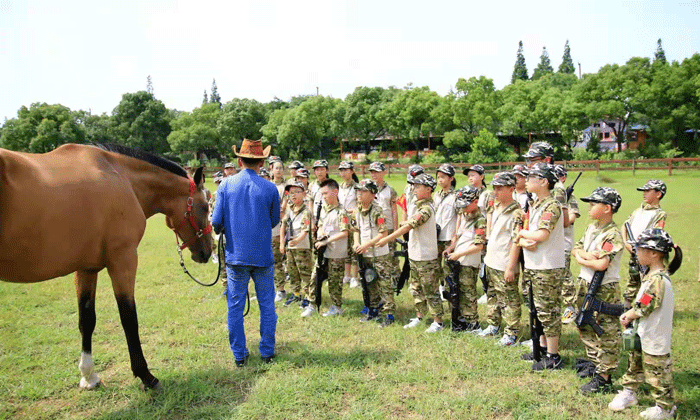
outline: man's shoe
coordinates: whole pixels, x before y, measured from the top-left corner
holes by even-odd
[[[261,357],[262,362],[266,364],[270,364],[274,362],[275,355],[273,353],[273,355],[265,357]]]
[[[343,313],[343,310],[335,305],[332,305],[327,312],[323,313],[322,316],[324,317],[340,315]]]
[[[433,321],[429,328],[424,331],[427,333],[434,333],[443,330],[443,324]]]
[[[609,403],[608,408],[613,411],[621,411],[627,408],[638,404],[635,391],[625,388],[617,394],[613,400]]]
[[[422,320],[422,318],[416,318],[411,318],[408,324],[404,325],[403,328],[405,329],[409,329],[414,328],[418,326]]]
[[[314,306],[312,305],[308,305],[301,314],[301,317],[310,317],[317,312]]]
[[[500,328],[492,325],[490,325],[485,329],[481,330],[477,335],[477,336],[482,337],[490,337],[497,336],[500,330]]]
[[[532,367],[532,371],[536,371],[550,370],[561,369],[563,366],[563,360],[560,356],[554,357],[548,355],[544,357],[538,362],[535,362]]]
[[[612,390],[612,383],[610,379],[607,380],[600,375],[596,374],[590,382],[580,387],[580,391],[585,395],[589,395],[595,393],[610,393]]]
[[[566,307],[562,316],[562,323],[565,324],[569,324],[573,322],[576,316],[576,314],[574,308],[570,306],[569,306],[567,307]]]
[[[389,314],[382,320],[382,321],[380,324],[380,328],[384,328],[389,326],[394,323],[395,320],[393,315]]]
[[[286,291],[278,291],[276,294],[274,301],[276,303],[277,303],[286,299],[287,296]]]
[[[657,405],[644,410],[640,413],[640,417],[647,419],[654,420],[672,419],[674,415],[676,410],[676,405],[669,411],[666,410]]]
[[[301,300],[301,297],[296,295],[292,293],[293,294],[290,294],[284,304],[284,306],[290,306],[292,303],[297,302]]]
[[[512,335],[504,334],[502,338],[497,342],[497,345],[502,346],[512,346],[516,344],[517,337]]]
[[[249,355],[250,354],[246,355],[244,359],[240,360],[235,360],[235,363],[236,367],[243,367],[246,365],[248,358],[249,360]]]
[[[355,278],[353,276],[350,280],[349,288],[357,288],[361,286],[360,282]]]

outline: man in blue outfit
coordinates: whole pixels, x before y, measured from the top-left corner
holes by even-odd
[[[261,339],[259,345],[260,356],[264,362],[271,363],[275,355],[275,336],[277,320],[274,303],[275,291],[273,275],[273,262],[271,228],[277,225],[280,219],[280,201],[278,191],[274,184],[258,176],[257,172],[269,155],[271,146],[267,147],[263,150],[261,141],[244,139],[239,153],[233,145],[241,171],[234,176],[225,178],[218,188],[212,223],[217,233],[223,230],[226,242],[225,259],[228,280],[227,289],[229,341],[237,367],[244,367],[249,356],[244,329],[243,315],[249,279],[253,279],[260,311],[260,329]]]

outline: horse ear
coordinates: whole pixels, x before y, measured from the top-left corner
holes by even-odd
[[[199,167],[195,172],[194,177],[194,181],[198,188],[202,188],[203,187],[205,178],[203,172],[204,167]]]

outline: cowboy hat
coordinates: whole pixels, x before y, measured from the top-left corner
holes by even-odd
[[[233,145],[232,149],[234,154],[238,157],[242,158],[261,159],[267,158],[270,153],[272,147],[268,145],[263,151],[261,140],[254,140],[244,139],[240,149],[240,153],[237,152],[236,145]]]

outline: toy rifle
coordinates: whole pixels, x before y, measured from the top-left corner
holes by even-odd
[[[286,226],[284,243],[285,247],[285,251],[287,250],[288,246],[289,243],[294,236],[294,234],[292,225],[293,221],[291,217],[286,218]],[[286,251],[283,256],[283,260],[286,259]]]
[[[572,184],[568,187],[566,189],[566,198],[567,204],[569,201],[573,193],[575,185],[582,174],[582,172],[579,172],[576,178]]]
[[[394,256],[399,257],[404,257],[404,261],[399,278],[397,282],[395,291],[396,295],[399,295],[405,284],[405,283],[410,276],[410,266],[408,252],[408,239],[405,237],[409,234],[404,234],[404,240],[398,239],[397,242],[401,246],[401,250],[394,251]]]
[[[328,245],[317,248],[314,245],[314,251],[316,255],[315,272],[316,276],[315,281],[315,296],[314,296],[316,307],[320,307],[322,300],[322,287],[323,283],[328,277],[328,261],[325,256],[325,252]],[[320,215],[322,208],[322,200],[317,206],[315,217],[316,235],[318,234],[318,226],[320,222]],[[315,242],[320,242],[325,240],[329,237],[325,236],[322,238],[317,238]]]
[[[452,331],[463,331],[466,327],[465,323],[460,321],[461,317],[460,304],[460,283],[459,279],[461,268],[459,261],[454,261],[447,258],[446,257],[445,262],[451,272],[446,276],[445,281],[449,287],[449,291],[443,291],[443,298],[450,302],[452,308],[451,311],[451,327]]]
[[[370,303],[369,284],[377,279],[377,274],[373,267],[367,262],[362,254],[356,254],[358,265],[360,280],[362,291],[363,302],[365,307],[371,309]]]
[[[594,313],[600,313],[618,317],[626,310],[623,304],[612,304],[601,300],[595,297],[601,285],[606,271],[596,271],[593,276],[582,305],[575,319],[576,326],[580,329],[586,325],[590,325],[596,334],[600,336],[605,332],[596,321]]]
[[[627,239],[627,243],[629,243],[635,251],[631,253],[630,260],[630,265],[632,269],[641,275],[645,274],[647,270],[647,267],[640,264],[636,253],[636,240],[631,228],[630,222],[625,222],[624,225],[626,233]]]

